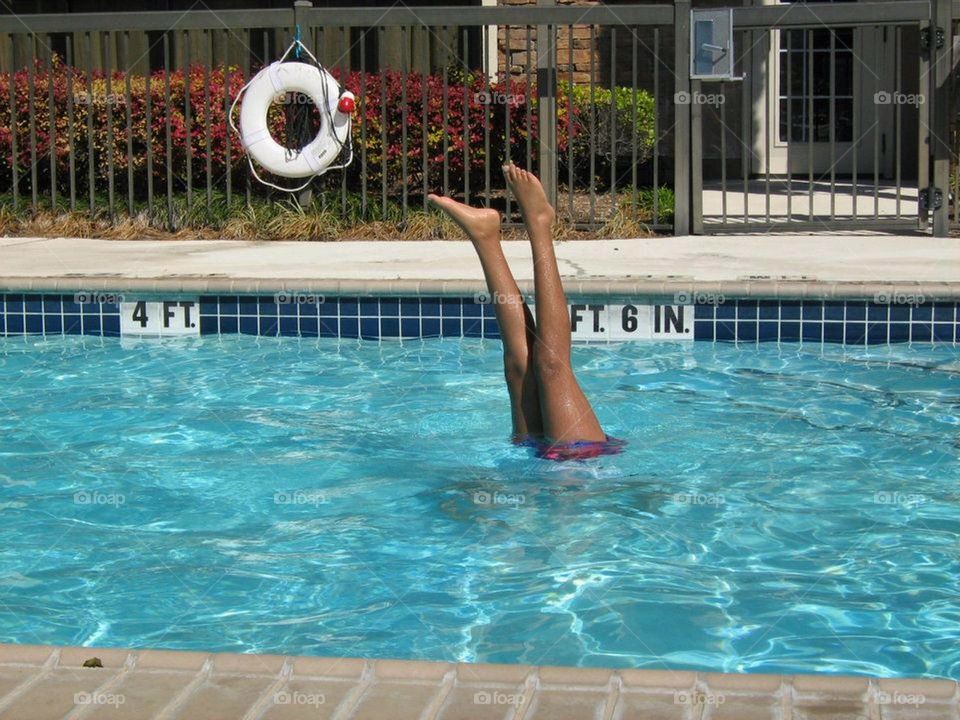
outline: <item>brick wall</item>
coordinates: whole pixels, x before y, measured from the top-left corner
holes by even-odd
[[[600,57],[598,37],[591,44],[591,27],[583,25],[577,25],[572,27],[559,27],[557,40],[558,66],[564,78],[568,78],[572,66],[574,82],[590,82],[591,74],[596,82],[600,79]],[[515,27],[511,28],[500,27],[498,33],[498,71],[510,71],[512,76],[522,78],[526,76],[528,66],[535,75],[537,59],[537,37],[536,28]],[[557,4],[587,6],[601,4],[596,0],[558,0]],[[535,5],[537,0],[498,0],[498,5]],[[571,64],[571,41],[573,50]]]

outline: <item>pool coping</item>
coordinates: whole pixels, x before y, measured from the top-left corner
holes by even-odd
[[[793,674],[734,674],[662,669],[612,669],[350,658],[341,658],[0,644],[0,713],[24,718],[16,712],[43,697],[44,717],[86,718],[102,711],[103,704],[128,705],[126,717],[173,719],[199,717],[216,709],[217,717],[256,718],[314,718],[329,696],[333,700],[321,716],[338,719],[396,716],[398,704],[406,716],[434,720],[474,719],[485,705],[503,705],[499,714],[513,719],[595,717],[608,720],[626,715],[662,719],[710,719],[721,706],[725,717],[782,718],[821,716],[858,718],[919,717],[901,713],[923,710],[922,718],[960,719],[960,685],[952,680]],[[83,666],[97,657],[100,667]]]
[[[147,277],[135,278],[85,274],[44,277],[0,276],[0,292],[56,292],[101,291],[167,294],[267,294],[286,289],[333,296],[469,296],[487,291],[483,281],[457,279],[451,280],[376,279],[360,280],[338,280],[294,277],[281,279],[186,277]],[[573,297],[666,297],[712,295],[733,298],[826,300],[831,299],[869,300],[881,296],[921,296],[929,300],[960,300],[960,282],[851,282],[789,281],[761,278],[738,281],[697,281],[689,279],[642,279],[634,280],[603,278],[577,280],[563,277],[564,290]],[[533,281],[518,279],[518,286],[524,294],[533,294]]]

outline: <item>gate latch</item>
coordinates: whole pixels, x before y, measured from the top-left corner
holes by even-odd
[[[691,37],[690,74],[691,79],[722,81],[744,79],[734,75],[735,58],[733,44],[733,12],[732,8],[716,9],[698,9],[691,9],[690,28]]]
[[[924,212],[940,209],[943,204],[943,192],[938,188],[931,186],[921,190],[919,200],[920,210]]]
[[[929,26],[921,29],[920,39],[921,45],[924,50],[930,49],[931,45],[931,36],[935,37],[936,49],[941,49],[945,47],[945,33],[944,29],[938,26]]]

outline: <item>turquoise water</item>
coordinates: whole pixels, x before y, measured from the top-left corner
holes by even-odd
[[[577,371],[608,432],[630,440],[625,454],[580,464],[543,461],[506,442],[510,428],[497,341],[358,343],[236,337],[122,347],[120,341],[77,338],[0,339],[0,642],[137,646],[228,651],[768,672],[821,672],[960,677],[960,356],[953,347],[864,348],[649,344],[576,347]]]

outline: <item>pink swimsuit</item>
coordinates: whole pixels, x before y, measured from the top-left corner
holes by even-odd
[[[605,455],[620,454],[627,442],[606,435],[606,441],[592,441],[554,442],[538,437],[527,436],[514,439],[515,443],[522,446],[533,448],[537,457],[557,461],[582,461]]]

